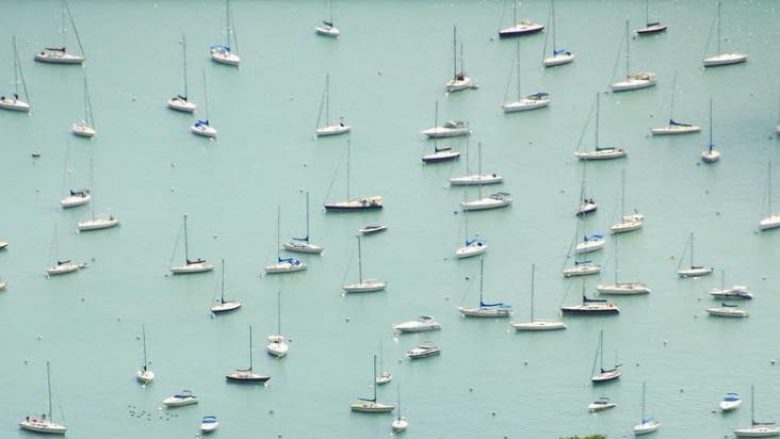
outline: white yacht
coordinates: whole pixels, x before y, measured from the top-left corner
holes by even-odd
[[[342,288],[346,293],[362,293],[383,291],[387,285],[386,281],[375,279],[364,279],[362,269],[362,254],[361,235],[357,235],[358,255],[358,282],[350,284],[343,285]]]
[[[197,397],[189,390],[184,390],[167,398],[163,400],[163,404],[168,407],[179,407],[191,405],[199,403]]]
[[[182,47],[183,71],[183,77],[184,93],[175,95],[167,101],[167,106],[172,110],[187,113],[193,113],[198,105],[188,99],[188,88],[187,65],[186,36],[183,33],[180,43]]]
[[[317,120],[316,124],[315,133],[316,137],[322,137],[338,135],[350,132],[351,130],[351,125],[345,123],[343,117],[337,122],[331,119],[330,110],[331,102],[329,88],[329,74],[326,74],[326,79]]]
[[[742,63],[747,61],[747,55],[745,54],[734,52],[722,52],[721,47],[721,43],[723,39],[721,36],[721,2],[717,1],[717,14],[716,25],[717,29],[716,38],[716,54],[708,57],[703,60],[704,67],[712,67],[735,64]]]
[[[661,427],[661,423],[653,417],[645,414],[645,404],[646,384],[647,383],[643,382],[642,401],[642,410],[640,420],[640,422],[633,427],[634,436],[638,436],[652,433],[656,431]]]
[[[431,316],[424,315],[415,320],[404,322],[393,326],[394,330],[401,333],[410,333],[437,330],[441,329],[441,325],[435,321]]]
[[[602,397],[592,402],[588,406],[588,410],[591,412],[599,412],[608,410],[616,407],[618,405],[612,401],[607,397]]]
[[[511,113],[535,110],[546,107],[550,104],[551,100],[549,93],[541,91],[523,96],[521,89],[521,78],[520,55],[520,44],[518,40],[516,43],[516,65],[514,69],[516,73],[516,79],[517,95],[515,100],[503,103],[502,108],[505,113]],[[511,71],[509,80],[511,82]],[[510,88],[508,84],[507,90]]]
[[[741,405],[742,401],[737,393],[729,392],[719,403],[719,407],[721,411],[726,412],[732,411],[736,409]]]
[[[425,342],[407,351],[406,356],[413,360],[416,359],[431,357],[441,355],[441,350],[435,345],[429,342]]]
[[[709,315],[717,317],[736,318],[744,318],[749,317],[749,313],[745,310],[740,308],[736,305],[726,303],[722,302],[720,307],[715,307],[704,309]]]
[[[603,234],[593,233],[595,234],[585,235],[582,241],[577,243],[575,247],[575,254],[582,254],[594,252],[603,249],[606,243],[605,238]]]
[[[591,260],[575,260],[575,266],[566,268],[562,272],[563,276],[569,278],[567,277],[584,276],[591,275],[600,273],[601,269],[602,269],[601,265],[593,263]]]
[[[512,204],[511,194],[504,192],[499,192],[488,195],[487,197],[481,197],[475,200],[467,201],[463,201],[460,203],[463,211],[473,211],[486,210],[507,207]]]
[[[630,53],[629,22],[626,20],[625,29],[625,33],[626,37],[625,42],[626,68],[626,75],[625,79],[609,84],[613,92],[621,92],[646,88],[651,87],[656,85],[656,74],[652,72],[631,72],[630,63]]]
[[[465,317],[488,318],[502,318],[511,317],[512,309],[511,305],[503,303],[488,303],[484,302],[484,258],[480,258],[480,290],[479,292],[480,298],[478,307],[458,307],[458,311]]]
[[[14,58],[14,93],[10,95],[0,96],[0,109],[2,109],[19,112],[29,112],[31,108],[29,97],[21,66],[19,59],[15,36],[12,37],[12,42]],[[24,100],[20,99],[20,90],[19,86],[21,82]]]
[[[377,356],[373,355],[373,371],[372,380],[373,398],[359,398],[359,400],[350,404],[351,411],[367,413],[387,413],[391,412],[395,409],[395,405],[377,402],[377,387],[376,383],[377,371]]]
[[[472,79],[465,72],[463,65],[464,65],[463,58],[463,46],[461,42],[461,55],[460,60],[461,66],[461,71],[458,71],[457,42],[457,37],[456,26],[453,26],[453,77],[445,85],[447,93],[451,93],[464,90],[477,88]]]
[[[34,416],[26,416],[25,419],[19,422],[19,427],[23,430],[39,433],[58,435],[64,435],[68,428],[64,425],[54,421],[52,415],[52,394],[51,389],[50,366],[49,361],[46,362],[47,376],[48,402],[48,417],[45,413],[39,419]]]
[[[173,275],[204,273],[203,272],[210,272],[215,267],[211,263],[206,261],[205,259],[199,258],[190,259],[189,256],[188,233],[187,220],[188,216],[184,214],[183,219],[184,247],[185,253],[185,261],[184,265],[173,266],[169,269]]]
[[[680,268],[682,261],[682,256],[679,263],[677,273],[679,277],[684,278],[694,278],[712,274],[713,268],[694,264],[694,236],[692,232],[689,237],[690,247],[689,251],[690,253],[690,268]]]
[[[499,39],[516,37],[535,34],[541,32],[545,27],[543,24],[534,22],[530,20],[524,20],[518,21],[517,16],[517,0],[513,0],[513,18],[512,25],[508,27],[499,30]]]
[[[530,321],[526,322],[511,322],[510,325],[517,331],[539,331],[562,330],[567,328],[563,322],[559,321],[553,321],[535,320],[534,315],[535,279],[535,265],[532,265],[531,284],[530,317]]]

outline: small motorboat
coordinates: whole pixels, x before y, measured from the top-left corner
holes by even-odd
[[[614,408],[618,405],[613,402],[607,397],[602,397],[594,401],[588,405],[588,410],[591,412],[599,412]]]
[[[730,392],[719,402],[719,407],[722,412],[727,412],[732,411],[738,408],[741,404],[742,400],[737,393]]]
[[[386,231],[387,230],[387,226],[383,225],[367,225],[361,228],[357,231],[363,235],[368,235]]]
[[[410,359],[416,359],[423,358],[440,355],[441,352],[439,348],[431,343],[427,342],[421,344],[418,346],[409,350],[406,354]]]
[[[206,433],[210,433],[218,429],[219,423],[215,416],[204,416],[201,421],[200,428],[201,432]]]
[[[163,400],[163,404],[168,407],[178,407],[191,405],[199,403],[197,397],[189,390],[184,390],[180,392]]]
[[[744,318],[749,317],[749,313],[745,310],[740,308],[736,305],[721,302],[721,307],[707,308],[706,311],[712,316],[718,317],[735,318]]]
[[[441,328],[440,324],[433,320],[432,316],[422,315],[417,320],[409,321],[399,324],[393,326],[393,329],[402,333],[408,333],[429,331],[442,329]]]

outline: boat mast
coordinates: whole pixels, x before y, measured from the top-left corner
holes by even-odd
[[[621,180],[622,180],[621,201],[621,215],[625,216],[625,169],[623,169],[622,172],[622,176]]]
[[[47,366],[47,377],[48,399],[48,409],[49,421],[53,420],[52,419],[52,405],[51,390],[50,369],[50,364],[48,360],[46,364]]]
[[[710,98],[709,103],[710,116],[709,125],[709,144],[708,149],[710,152],[712,151],[714,146],[713,141],[713,130],[712,109],[712,98]]]
[[[226,0],[226,33],[227,41],[226,45],[229,49],[230,46],[231,40],[230,34],[231,36],[230,19],[230,15],[229,0]]]
[[[619,282],[618,281],[619,272],[618,263],[618,239],[615,239],[615,286],[618,286]]]
[[[692,269],[694,266],[694,235],[691,231],[690,238],[690,263]]]
[[[517,73],[516,71],[517,83],[517,100],[520,101],[521,99],[521,92],[520,69],[520,45],[519,40],[516,40],[516,67]]]
[[[479,180],[478,189],[479,199],[482,199],[482,178],[483,180],[482,171],[482,143],[478,141],[478,176]]]
[[[252,327],[250,324],[249,329],[249,371],[251,372],[253,369],[253,364],[252,343]]]
[[[309,228],[309,193],[307,190],[305,194],[306,202],[306,236],[305,240],[308,244],[309,240],[309,233],[310,235]]]
[[[768,200],[769,216],[773,215],[772,214],[772,164],[770,159],[768,166]]]
[[[281,262],[281,258],[280,247],[281,247],[280,240],[280,206],[277,206],[277,247],[276,245],[277,251],[277,262]]]
[[[645,413],[645,400],[646,386],[646,382],[643,382],[642,399],[642,409],[641,414],[640,423],[644,423]]]
[[[16,36],[12,37],[14,57],[15,69],[15,84],[17,95],[18,93],[18,84],[17,75],[21,80],[24,92],[25,101],[29,104],[30,102],[25,80],[23,74],[19,60],[17,47],[16,42]]]
[[[377,357],[375,353],[373,356],[373,378],[372,382],[373,392],[373,397],[372,402],[376,404],[377,398],[377,388],[376,381],[377,361]]]
[[[69,20],[80,51],[83,57],[85,53],[74,21],[68,5],[66,0],[63,0],[64,10]],[[63,15],[63,47],[65,46],[64,42],[65,38],[65,18]]]
[[[755,425],[756,423],[754,413],[754,387],[755,386],[751,385],[751,425]]]
[[[93,160],[94,160],[91,156],[90,161],[90,189],[92,193],[93,197],[94,195],[94,189],[95,185],[94,184],[94,177]],[[95,214],[94,203],[90,203],[91,211],[92,215],[92,219],[95,220]]]
[[[513,0],[513,6],[514,4],[513,13],[513,26],[517,27],[517,0]]]
[[[599,351],[600,353],[600,370],[602,374],[604,372],[603,365],[603,330],[601,330],[600,333]],[[584,287],[584,279],[583,281],[583,289]]]
[[[143,347],[144,365],[144,369],[145,371],[148,364],[147,357],[146,342],[145,329],[145,325],[142,325],[142,331]]]
[[[282,291],[278,290],[277,309],[277,336],[281,336],[281,292]]]
[[[629,45],[630,47],[629,38],[629,22],[627,19],[625,24],[626,32],[626,75],[627,77],[630,73],[630,54]]]
[[[557,47],[556,44],[556,32],[557,28],[555,14],[555,1],[551,0],[551,4],[552,26],[552,35],[553,51],[553,55],[556,55],[556,51]]]
[[[400,383],[398,383],[397,386],[397,406],[398,410],[397,415],[397,420],[400,421],[401,419],[401,407],[400,388]]]
[[[464,46],[462,42],[460,44],[460,57],[461,69],[461,73],[465,74],[464,54]]]
[[[457,79],[457,45],[456,30],[456,26],[453,26],[453,79]]]
[[[649,0],[646,0],[646,25],[648,25],[650,24],[649,17]]]
[[[350,200],[350,170],[351,142],[348,138],[347,143],[347,155],[346,178],[346,190],[347,200]]]
[[[676,86],[677,76],[677,72],[676,69],[673,78],[673,83],[671,91],[671,97],[670,114],[669,118],[670,122],[670,126],[673,119],[674,106],[675,96]]]
[[[189,263],[188,252],[188,242],[187,221],[187,215],[185,214],[183,218],[184,229],[185,253],[185,263]]]
[[[186,99],[188,96],[188,86],[187,67],[187,63],[186,40],[186,35],[182,33],[182,39],[181,41],[183,57],[183,69],[184,91],[184,98]]]
[[[532,324],[534,321],[534,304],[535,282],[535,264],[532,264],[531,283],[531,292],[530,315],[530,320]]]
[[[325,106],[326,124],[330,124],[330,118],[329,114],[330,110],[329,86],[329,72],[326,76],[325,94],[324,98]]]
[[[208,94],[206,78],[206,74],[205,67],[202,71],[203,83],[204,88],[205,106],[205,111],[206,121],[209,121],[209,111],[208,98]]]
[[[359,283],[362,284],[363,283],[362,272],[362,253],[361,238],[359,234],[355,237],[357,238],[358,248],[358,261],[359,279]]]
[[[719,0],[717,4],[718,9],[717,16],[717,54],[720,55],[721,53],[721,3]]]
[[[596,94],[596,109],[595,132],[595,149],[598,150],[599,146],[599,123],[600,101],[600,97],[598,91]]]
[[[480,258],[480,307],[482,307],[483,301],[483,287],[484,281],[483,283],[484,273],[484,258]]]
[[[224,257],[221,262],[222,267],[221,280],[221,297],[220,301],[223,305],[225,303],[224,299],[225,281],[225,262]]]

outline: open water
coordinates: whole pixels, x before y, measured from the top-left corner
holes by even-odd
[[[439,120],[463,119],[472,126],[471,148],[483,143],[483,170],[501,173],[515,201],[510,209],[470,214],[469,229],[487,239],[485,290],[487,300],[513,303],[516,321],[528,319],[530,265],[536,264],[536,318],[555,318],[560,304],[578,302],[581,283],[559,275],[575,234],[582,166],[571,155],[583,135],[582,148],[592,148],[593,123],[586,125],[596,94],[625,72],[619,53],[626,18],[634,29],[644,21],[644,2],[616,0],[557,1],[558,43],[577,54],[573,65],[541,69],[545,34],[520,39],[523,92],[546,90],[554,99],[549,109],[507,116],[501,110],[515,58],[515,41],[498,41],[497,28],[510,22],[511,5],[495,1],[335,1],[334,20],[343,33],[338,41],[316,36],[312,28],[329,13],[326,1],[232,1],[241,69],[210,63],[207,47],[224,39],[224,1],[71,0],[70,7],[88,58],[83,68],[37,64],[31,58],[41,47],[61,45],[61,2],[6,0],[0,6],[2,94],[13,92],[11,36],[15,34],[33,109],[30,115],[1,113],[0,238],[11,244],[0,256],[0,274],[9,286],[0,296],[0,437],[30,437],[16,426],[26,415],[46,411],[45,360],[52,361],[55,420],[66,423],[70,438],[195,437],[201,415],[220,417],[219,437],[382,437],[390,434],[391,416],[351,414],[350,401],[371,395],[372,356],[383,345],[385,368],[394,375],[393,383],[379,389],[379,401],[395,402],[398,382],[410,437],[498,437],[549,438],[598,432],[623,438],[640,419],[642,381],[647,381],[647,409],[664,424],[655,437],[725,437],[735,427],[750,425],[749,387],[756,384],[757,419],[780,420],[778,330],[780,232],[757,233],[757,221],[766,213],[768,161],[780,162],[774,128],[778,121],[778,4],[772,0],[726,1],[723,6],[724,47],[749,54],[748,64],[705,70],[701,66],[717,9],[714,1],[652,1],[651,15],[670,25],[667,33],[631,41],[632,68],[657,72],[657,88],[601,97],[601,144],[620,144],[630,152],[626,160],[588,165],[587,190],[602,206],[585,227],[603,232],[618,219],[621,170],[627,174],[626,204],[646,215],[645,229],[620,237],[621,279],[648,282],[651,295],[619,299],[619,317],[565,319],[568,331],[516,335],[505,320],[474,321],[460,318],[456,306],[477,304],[479,259],[456,261],[451,257],[466,233],[458,206],[464,189],[447,187],[446,178],[465,173],[465,162],[423,167],[419,156],[434,149],[418,132],[433,125],[435,101],[439,100]],[[276,258],[276,211],[280,205],[282,240],[304,233],[304,191],[310,191],[312,240],[327,246],[323,256],[303,257],[310,269],[302,273],[264,278],[261,268]],[[181,220],[188,213],[191,256],[227,261],[227,296],[244,301],[242,310],[215,319],[208,310],[218,291],[219,273],[172,278],[167,267],[183,259]],[[204,108],[203,72],[208,81],[209,115],[220,136],[212,142],[189,133],[192,117],[165,109],[166,99],[182,90],[181,33],[188,39],[190,98]],[[727,284],[747,284],[755,293],[748,320],[707,318],[708,290],[719,285],[720,269],[726,269]],[[69,187],[93,186],[96,211],[111,211],[123,221],[119,229],[77,235],[75,223],[90,216],[90,207],[62,212],[58,202]],[[387,224],[389,231],[363,240],[364,275],[388,280],[387,292],[343,297],[339,286],[356,278],[355,230],[368,223]],[[325,215],[321,203],[344,197],[346,139],[352,143],[351,193],[384,195],[381,213]],[[332,112],[354,126],[349,136],[315,140],[313,135],[326,74],[331,76]],[[467,69],[480,88],[446,96],[443,85],[452,73],[452,26],[457,24]],[[223,375],[247,364],[247,325],[255,329],[255,370],[273,376],[265,388],[228,385]],[[651,139],[648,128],[666,123],[673,75],[677,74],[676,118],[703,126],[702,134]],[[624,375],[618,382],[594,389],[589,381],[600,330],[604,330],[607,366],[618,356]],[[691,231],[696,233],[696,263],[715,266],[716,275],[696,280],[679,280],[674,272]],[[88,79],[98,134],[91,142],[69,135],[70,124],[82,116],[84,74]],[[282,332],[292,339],[289,356],[279,361],[265,355],[263,341],[276,328],[276,296],[282,290]],[[431,313],[444,329],[425,335],[394,336],[390,325]],[[145,323],[155,383],[142,388],[133,379],[142,359],[141,328]],[[700,165],[699,154],[708,145],[708,99],[714,100],[714,141],[723,157],[715,166]],[[56,256],[90,263],[78,274],[48,279],[43,274]],[[161,409],[163,398],[187,388],[199,395],[200,405],[174,410]],[[426,339],[440,345],[442,356],[410,363],[403,353]],[[723,394],[738,391],[747,404],[727,417],[713,411]],[[518,15],[549,23],[549,1],[522,2]],[[604,264],[603,281],[613,280],[613,237],[594,259]],[[598,415],[587,413],[586,404],[604,394],[618,403],[618,408]],[[449,142],[464,151],[465,140]],[[76,48],[72,32],[65,45]]]

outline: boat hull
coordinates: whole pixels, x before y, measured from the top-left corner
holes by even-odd
[[[465,127],[461,128],[434,127],[434,128],[427,129],[422,131],[422,134],[426,135],[429,138],[435,139],[452,137],[467,136],[471,134],[471,130]]]
[[[237,370],[225,376],[228,382],[241,383],[263,383],[269,380],[271,376],[260,375],[248,370]]]
[[[342,286],[342,289],[347,293],[361,293],[376,292],[385,290],[387,284],[385,281],[377,280],[365,280],[355,284],[351,284]]]
[[[240,56],[234,54],[229,52],[217,51],[211,51],[211,60],[216,63],[225,65],[234,66],[239,66],[241,60]]]
[[[328,26],[320,25],[315,28],[316,34],[328,37],[334,38],[338,38],[340,35],[340,30],[333,26]]]
[[[741,429],[734,429],[733,431],[736,437],[748,437],[752,438],[759,437],[773,437],[780,436],[780,427],[772,426],[753,426],[753,427]]]
[[[487,210],[511,206],[512,200],[508,195],[495,194],[481,199],[469,201],[464,201],[460,203],[463,211],[474,211]]]
[[[166,407],[180,407],[198,404],[198,400],[195,398],[181,398],[169,397],[164,400],[163,403]]]
[[[534,110],[546,107],[551,103],[551,99],[547,98],[539,99],[533,99],[523,98],[522,100],[507,103],[502,106],[504,113],[511,113],[527,111]]]
[[[116,227],[120,225],[120,223],[118,219],[112,216],[107,218],[96,218],[78,223],[77,227],[79,231],[93,231],[106,229]]]
[[[674,135],[694,133],[701,131],[700,127],[693,125],[668,125],[670,126],[655,128],[650,129],[652,135]]]
[[[383,198],[380,196],[371,196],[357,199],[324,204],[324,208],[329,212],[344,212],[379,209],[383,208]]]
[[[477,242],[469,245],[464,246],[460,247],[455,251],[455,255],[457,259],[463,259],[472,257],[480,255],[486,252],[489,246],[481,242]]]
[[[589,305],[563,306],[560,308],[562,313],[574,315],[610,315],[619,313],[619,308],[613,304],[606,305],[597,305],[599,306]]]
[[[606,371],[599,374],[591,377],[591,382],[595,384],[610,382],[619,379],[621,375],[618,370],[613,370],[609,371]]]
[[[198,136],[209,138],[215,138],[217,135],[217,130],[213,127],[209,125],[198,124],[194,124],[190,127],[192,133]]]
[[[338,135],[350,132],[351,130],[351,126],[337,123],[331,125],[320,127],[314,130],[317,137],[324,137]]]
[[[725,307],[723,308],[710,308],[706,309],[707,313],[711,316],[717,317],[732,318],[745,318],[749,317],[749,313],[745,310],[741,309],[729,308]]]
[[[780,227],[780,215],[772,215],[759,221],[759,230],[763,231],[765,230],[769,230]]]
[[[287,250],[293,252],[308,254],[321,254],[324,248],[320,246],[306,242],[300,241],[290,241],[283,244],[283,247]]]
[[[623,92],[647,88],[652,87],[656,85],[656,80],[654,74],[646,74],[649,76],[646,78],[642,78],[630,77],[626,78],[626,80],[613,83],[610,86],[613,92]]]
[[[91,138],[96,134],[96,130],[85,122],[84,121],[75,123],[71,126],[71,132],[78,137]]]
[[[136,372],[136,379],[139,383],[144,384],[149,384],[154,380],[155,376],[154,372],[148,369],[144,370],[145,369],[141,369]]]
[[[578,266],[572,267],[564,269],[562,273],[564,277],[569,277],[584,276],[596,274],[600,273],[601,269],[601,265],[580,265]]]
[[[460,158],[460,152],[456,151],[440,151],[435,153],[423,156],[422,159],[422,163],[429,164],[440,163],[455,160]]]
[[[171,273],[176,275],[193,274],[202,273],[212,271],[214,267],[211,263],[204,261],[201,262],[189,263],[182,266],[171,267],[170,269]]]
[[[649,23],[645,27],[635,30],[635,33],[640,36],[647,36],[667,31],[667,25],[660,23]]]
[[[601,250],[605,247],[606,241],[602,238],[598,239],[594,239],[578,243],[575,247],[575,254],[582,254],[589,253]]]
[[[451,178],[448,180],[451,186],[474,186],[485,185],[498,184],[503,182],[503,177],[496,174],[486,174],[482,175],[477,174]]]
[[[543,30],[545,26],[541,24],[537,23],[522,23],[522,22],[510,27],[499,30],[499,38],[504,39],[537,34]]]
[[[182,99],[178,97],[172,97],[167,103],[168,108],[175,111],[187,113],[193,113],[197,106],[195,103]]]
[[[611,233],[616,234],[625,233],[638,230],[643,227],[643,222],[634,220],[632,221],[624,222],[616,224],[610,227]]]
[[[461,79],[452,79],[447,82],[445,86],[447,92],[451,93],[464,90],[476,88],[471,78],[467,76],[463,75]]]
[[[90,202],[92,196],[88,193],[84,193],[83,195],[69,195],[65,197],[61,200],[61,205],[63,209],[67,209],[81,206],[85,205]]]
[[[555,55],[550,57],[544,58],[543,63],[544,67],[551,67],[563,65],[573,62],[575,58],[574,54],[568,53],[563,53],[565,54]]]
[[[604,148],[599,150],[579,152],[575,152],[574,154],[576,158],[583,161],[602,160],[607,160],[623,158],[627,156],[627,152],[623,149],[619,148]]]
[[[301,262],[294,264],[290,262],[278,262],[280,263],[271,264],[264,267],[265,274],[278,274],[291,273],[303,271],[307,269],[306,264]]]
[[[704,67],[713,67],[720,66],[743,63],[747,61],[747,55],[743,54],[735,53],[725,53],[703,59],[703,63]]]
[[[68,263],[58,264],[46,270],[48,276],[55,276],[67,274],[75,272],[82,268],[86,267],[86,264],[79,264],[71,262],[66,262]]]
[[[638,424],[633,427],[633,431],[635,436],[643,435],[655,432],[659,429],[661,424],[654,420],[652,421],[646,422]]]
[[[527,322],[511,323],[511,326],[517,331],[541,331],[562,330],[567,329],[566,325],[562,322],[535,321],[533,322]]]
[[[595,289],[602,295],[641,295],[650,293],[650,289],[645,284],[636,282],[618,282],[618,283],[607,285],[598,285]]]
[[[389,404],[385,404],[369,401],[357,401],[352,403],[350,407],[352,411],[356,412],[365,413],[387,413],[391,412],[395,409],[395,405]]]
[[[491,307],[487,307],[469,308],[459,307],[458,310],[464,317],[479,318],[506,318],[510,317],[512,312],[511,308]]]
[[[42,51],[35,54],[34,60],[38,62],[54,64],[64,64],[69,65],[82,64],[85,60],[84,56],[63,52],[58,52]]]
[[[19,112],[29,112],[31,108],[29,104],[20,100],[10,97],[4,97],[0,99],[0,109],[2,109]]]
[[[394,420],[391,424],[391,427],[393,432],[398,433],[406,431],[408,427],[408,421],[404,418],[400,418],[402,419],[398,419]]]
[[[68,429],[63,425],[45,420],[35,420],[31,419],[29,420],[25,419],[19,423],[19,427],[24,430],[38,433],[58,435],[64,435]]]
[[[708,267],[691,267],[691,268],[679,270],[677,272],[678,276],[682,278],[693,278],[700,277],[712,274],[714,268]]]
[[[217,314],[221,313],[225,313],[237,310],[242,306],[241,302],[237,301],[227,301],[218,303],[210,308],[210,312]]]

